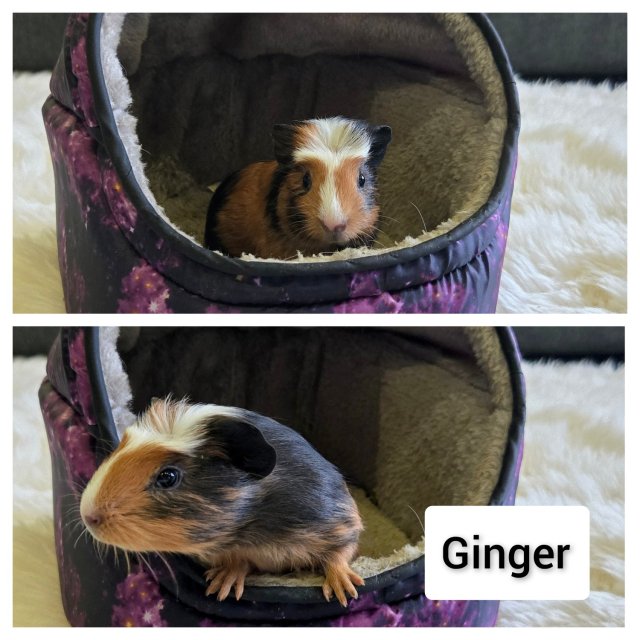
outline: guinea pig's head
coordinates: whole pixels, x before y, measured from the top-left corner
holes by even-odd
[[[154,399],[148,410],[125,432],[119,445],[96,471],[81,496],[80,513],[85,526],[98,541],[130,551],[152,551],[194,554],[231,538],[249,499],[260,490],[260,480],[271,473],[276,463],[276,453],[257,428],[247,421],[246,413],[239,409]]]
[[[288,229],[302,240],[327,248],[334,247],[370,245],[375,237],[379,213],[376,197],[377,169],[384,156],[391,137],[391,129],[387,126],[372,126],[365,122],[338,117],[294,122],[289,125],[275,125],[274,130],[274,148],[283,185],[279,192],[278,208]]]

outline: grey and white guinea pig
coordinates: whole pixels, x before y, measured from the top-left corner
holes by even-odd
[[[146,412],[125,432],[117,448],[98,468],[81,495],[80,513],[85,526],[98,541],[129,551],[182,553],[192,557],[206,566],[207,595],[217,592],[219,601],[225,599],[233,588],[237,599],[242,596],[245,578],[252,571],[283,572],[307,568],[323,570],[325,579],[322,589],[327,601],[334,595],[346,607],[348,594],[357,598],[356,586],[364,582],[348,565],[355,555],[362,526],[358,510],[339,471],[295,431],[259,414],[236,408],[154,399]]]
[[[253,163],[227,177],[217,188],[210,202],[205,226],[205,247],[236,257],[246,253],[259,257],[285,259],[295,257],[299,251],[306,255],[336,250],[348,246],[370,246],[375,240],[379,215],[377,200],[377,171],[391,139],[391,129],[387,126],[373,126],[363,121],[335,117],[294,122],[288,125],[276,125],[273,130],[275,161]]]

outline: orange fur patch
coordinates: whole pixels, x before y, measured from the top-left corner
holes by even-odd
[[[358,178],[361,167],[363,163],[364,158],[349,158],[341,163],[335,172],[335,186],[338,199],[342,208],[350,219],[366,214],[364,198],[358,188]]]
[[[294,148],[298,149],[310,145],[317,132],[317,128],[316,124],[306,123],[297,127],[296,132],[293,137]]]
[[[248,166],[241,171],[232,195],[218,213],[216,231],[231,255],[238,256],[244,252],[263,257],[292,257],[296,252],[290,253],[286,237],[277,234],[270,227],[266,209],[272,179],[278,165],[276,161],[255,163]]]
[[[126,549],[137,551],[151,550],[160,551],[183,550],[189,543],[186,533],[187,522],[180,518],[175,517],[153,520],[149,515],[151,499],[147,492],[148,483],[167,461],[170,451],[164,447],[151,443],[147,443],[134,447],[129,446],[130,439],[126,432],[120,445],[105,464],[108,464],[108,470],[95,495],[94,506],[104,514],[104,522],[97,533],[102,541]]]
[[[285,188],[281,190],[279,202],[279,217],[283,227],[290,227],[291,223],[288,217],[288,201],[291,193],[300,192],[303,175],[308,171],[311,177],[311,187],[308,193],[303,194],[297,198],[297,207],[304,219],[304,230],[313,237],[322,238],[323,232],[318,215],[321,208],[321,186],[327,178],[328,172],[326,165],[319,160],[309,159],[300,165],[298,170],[293,171],[286,177]],[[320,245],[317,250],[321,251],[323,247]]]

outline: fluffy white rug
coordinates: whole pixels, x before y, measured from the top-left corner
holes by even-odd
[[[13,100],[14,167],[13,184],[14,210],[14,239],[13,310],[18,313],[48,313],[65,312],[57,255],[54,176],[41,111],[42,105],[49,94],[48,87],[50,72],[15,74]]]
[[[606,84],[595,86],[584,83],[530,83],[518,82],[521,103],[522,125],[519,147],[519,163],[512,206],[512,215],[497,312],[553,313],[558,312],[609,312],[624,313],[626,309],[626,287],[627,85],[612,89]]]
[[[498,307],[499,312],[625,312],[626,306],[626,85],[612,90],[606,85],[595,86],[576,83],[535,84],[519,82],[523,122],[520,143],[519,169],[513,201],[512,220]],[[55,233],[54,183],[40,109],[48,93],[49,73],[14,75],[14,311],[19,312],[64,312],[57,261]]]
[[[591,595],[586,601],[504,601],[501,606],[498,624],[504,626],[624,626],[624,367],[616,368],[610,364],[548,362],[544,363],[526,363],[524,367],[527,389],[527,420],[523,463],[516,501],[517,505],[585,505],[591,510]]]
[[[591,510],[592,545],[591,596],[587,601],[542,601],[502,602],[498,624],[505,626],[527,625],[622,626],[624,620],[624,367],[614,368],[610,364],[570,363],[524,364],[528,393],[528,414],[524,460],[517,500],[517,504],[584,504]],[[57,626],[66,624],[61,604],[53,539],[49,453],[37,399],[37,390],[44,374],[45,358],[14,359],[14,626]]]

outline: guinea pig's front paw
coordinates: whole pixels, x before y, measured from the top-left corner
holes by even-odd
[[[347,607],[347,599],[345,591],[349,593],[354,599],[358,599],[358,593],[354,585],[363,586],[365,581],[356,573],[351,569],[346,561],[339,561],[334,563],[330,563],[325,566],[325,581],[322,588],[323,594],[328,602],[334,593],[337,599],[343,607]]]
[[[239,561],[227,566],[215,567],[208,570],[205,574],[206,581],[210,583],[205,591],[207,596],[218,592],[217,600],[221,601],[225,600],[234,585],[236,600],[240,599],[244,590],[244,581],[250,571],[248,562]]]

